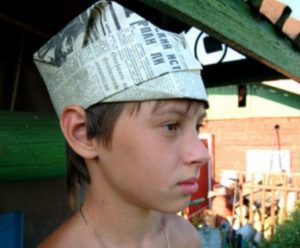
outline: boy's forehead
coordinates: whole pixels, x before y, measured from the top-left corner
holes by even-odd
[[[205,106],[204,102],[195,100],[183,99],[181,100],[162,100],[146,101],[139,103],[137,107],[136,104],[134,108],[136,112],[139,112],[141,108],[145,109],[146,107],[151,114],[156,115],[174,114],[183,115],[192,115],[199,114],[201,118],[202,117],[205,117],[206,113]]]

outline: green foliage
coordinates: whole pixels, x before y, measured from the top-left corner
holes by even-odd
[[[260,246],[260,248],[296,248],[300,247],[300,205],[298,205],[298,208],[291,214],[287,220],[277,227],[276,232],[269,240],[265,240]]]

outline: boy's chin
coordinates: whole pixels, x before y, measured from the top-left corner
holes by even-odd
[[[169,214],[177,214],[181,212],[187,207],[189,202],[190,202],[190,199],[187,200],[187,201],[180,204],[173,204],[172,206],[168,206],[162,207],[157,211]]]

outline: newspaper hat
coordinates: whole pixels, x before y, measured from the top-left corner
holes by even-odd
[[[50,40],[34,54],[34,61],[47,86],[52,102],[59,117],[65,107],[71,104],[78,104],[85,108],[101,102],[141,101],[146,100],[164,99],[187,98],[207,101],[207,94],[200,75],[200,65],[189,50],[183,34],[177,34],[162,30],[135,13],[114,2],[108,1],[99,1],[93,5],[69,23],[66,27]]]

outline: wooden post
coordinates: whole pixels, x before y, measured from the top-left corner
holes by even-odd
[[[271,176],[271,187],[272,185],[271,194],[271,235],[275,234],[274,233],[276,220],[275,219],[276,217],[275,212],[276,208],[275,197],[275,189],[273,188],[275,184],[275,177],[272,173],[270,176]]]
[[[288,179],[286,173],[284,173],[283,176],[283,188],[284,190],[280,192],[283,194],[283,199],[281,200],[283,200],[281,208],[281,223],[285,221],[287,214],[287,197],[288,193],[287,188],[287,181]]]
[[[261,194],[261,232],[264,237],[265,221],[265,204],[266,194],[266,190],[264,189],[262,189]],[[262,184],[265,185],[266,181],[266,176],[264,172],[262,175],[263,179],[262,177]]]
[[[23,57],[24,49],[25,36],[25,32],[22,30],[20,42],[20,46],[18,58],[16,66],[15,78],[14,82],[12,98],[11,97],[10,111],[14,111],[17,94],[20,78],[20,74],[21,70]]]
[[[253,218],[253,216],[254,212],[253,214],[254,209],[253,204],[254,206],[254,196],[253,192],[254,186],[254,173],[252,173],[251,176],[251,180],[250,195],[249,210],[249,224],[253,224],[254,223]]]
[[[244,200],[243,183],[244,185],[243,176],[241,172],[239,175],[239,203],[240,212],[239,217],[239,226],[241,227],[243,224],[243,198]]]
[[[294,187],[298,187],[299,185],[299,179],[300,179],[299,175],[294,175],[292,174],[291,182],[291,186]],[[299,192],[295,192],[294,191],[295,195],[294,201],[293,208],[296,208],[298,203],[299,197]]]

